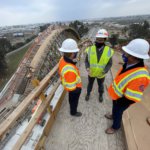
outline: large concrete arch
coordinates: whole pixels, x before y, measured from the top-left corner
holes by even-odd
[[[59,46],[60,48],[62,43],[66,38],[72,38],[78,42],[79,42],[80,38],[77,32],[73,29],[68,27],[69,28],[64,28],[53,30],[49,36],[47,37],[39,48],[32,61],[30,65],[34,73],[34,76],[41,80],[58,62],[61,56],[58,50]]]

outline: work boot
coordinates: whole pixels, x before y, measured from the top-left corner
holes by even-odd
[[[72,116],[77,117],[81,117],[82,115],[82,113],[80,112],[75,112],[77,113],[72,115]]]
[[[118,130],[116,130],[111,127],[105,130],[106,135],[107,134],[113,134]]]
[[[91,95],[86,95],[85,100],[88,101],[90,96]]]
[[[105,117],[106,118],[112,120],[113,118],[112,114],[108,113],[104,115]]]
[[[99,101],[100,103],[103,102],[103,97],[100,93],[99,97]]]

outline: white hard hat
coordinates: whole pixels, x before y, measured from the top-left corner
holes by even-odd
[[[109,35],[107,31],[108,30],[102,29],[98,30],[98,31],[96,35],[96,38],[108,38],[108,34]]]
[[[61,48],[59,48],[59,51],[63,52],[70,53],[78,52],[79,51],[76,41],[72,39],[65,39],[67,40],[63,41]]]
[[[123,50],[127,53],[138,58],[147,59],[149,59],[150,58],[148,54],[150,46],[148,42],[146,40],[142,39],[136,39],[132,40],[128,45],[122,47]]]

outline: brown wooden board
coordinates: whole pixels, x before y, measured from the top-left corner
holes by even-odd
[[[55,120],[55,118],[61,106],[63,100],[66,94],[66,90],[65,92],[64,90],[59,100],[58,101],[58,102],[54,110],[51,115],[49,120],[48,121],[47,125],[46,125],[42,135],[38,143],[37,144],[35,149],[37,150],[41,150],[39,149],[44,148],[45,143],[46,139],[50,132],[52,127]]]
[[[24,112],[28,106],[32,101],[33,99],[34,101],[34,98],[38,97],[41,93],[47,86],[49,83],[49,81],[53,74],[57,71],[58,67],[58,63],[49,74],[41,81],[39,86],[32,91],[22,102],[11,114],[7,117],[5,121],[3,121],[0,125],[0,138],[1,140],[3,136],[7,131],[8,130],[9,130],[16,121]]]
[[[62,96],[61,96],[59,101],[56,106],[53,112],[54,114],[55,119],[56,117],[58,112],[61,106],[63,100],[66,94],[66,91],[63,91]]]
[[[53,88],[51,92],[47,97],[45,101],[44,100],[36,111],[34,115],[31,119],[28,125],[18,140],[13,148],[13,150],[19,150],[22,146],[27,138],[31,132],[36,123],[37,123],[38,119],[41,115],[46,109],[50,102],[54,94],[60,83],[60,82],[59,80]]]

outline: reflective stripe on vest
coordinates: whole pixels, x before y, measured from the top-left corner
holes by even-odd
[[[119,88],[117,86],[115,82],[115,80],[112,84],[112,86],[116,94],[120,97],[122,97],[123,93],[124,92],[121,92]]]
[[[67,88],[71,90],[76,88],[76,85],[79,83],[81,83],[81,79],[77,72],[75,68],[69,65],[65,65],[62,70],[61,72],[62,80],[62,84]],[[75,81],[70,83],[65,81],[64,75],[68,72],[74,72],[76,75],[77,76]]]
[[[69,65],[65,65],[62,69],[61,73],[62,77],[66,72],[70,71],[73,72],[78,76],[78,74],[75,68]]]
[[[117,85],[114,79],[112,86],[114,90],[114,92],[119,96],[117,97],[122,97],[123,95],[123,94],[128,97],[131,97],[137,100],[138,102],[141,98],[143,93],[142,92],[134,91],[130,89],[127,88],[124,94],[123,92],[125,88],[129,83],[130,82],[136,79],[143,77],[149,78],[149,74],[147,70],[143,68],[144,69],[140,69],[135,71],[131,73],[125,77],[120,81],[119,82]]]
[[[127,98],[137,100],[135,101],[140,101],[143,95],[143,93],[141,92],[139,92],[129,89],[128,88],[124,94]]]
[[[114,52],[110,47],[106,46],[104,48],[103,52],[99,61],[99,63],[97,59],[96,46],[92,46],[88,48],[87,47],[86,51],[88,55],[88,60],[90,64],[90,74],[91,72],[90,76],[93,77],[103,78],[105,76],[104,71],[105,68],[108,62],[112,56]]]
[[[150,76],[149,75],[149,74],[145,69],[141,69],[139,70],[138,70],[128,75],[124,78],[118,83],[118,88],[122,90],[122,88],[123,90],[125,86],[131,81],[137,78],[144,77]]]

